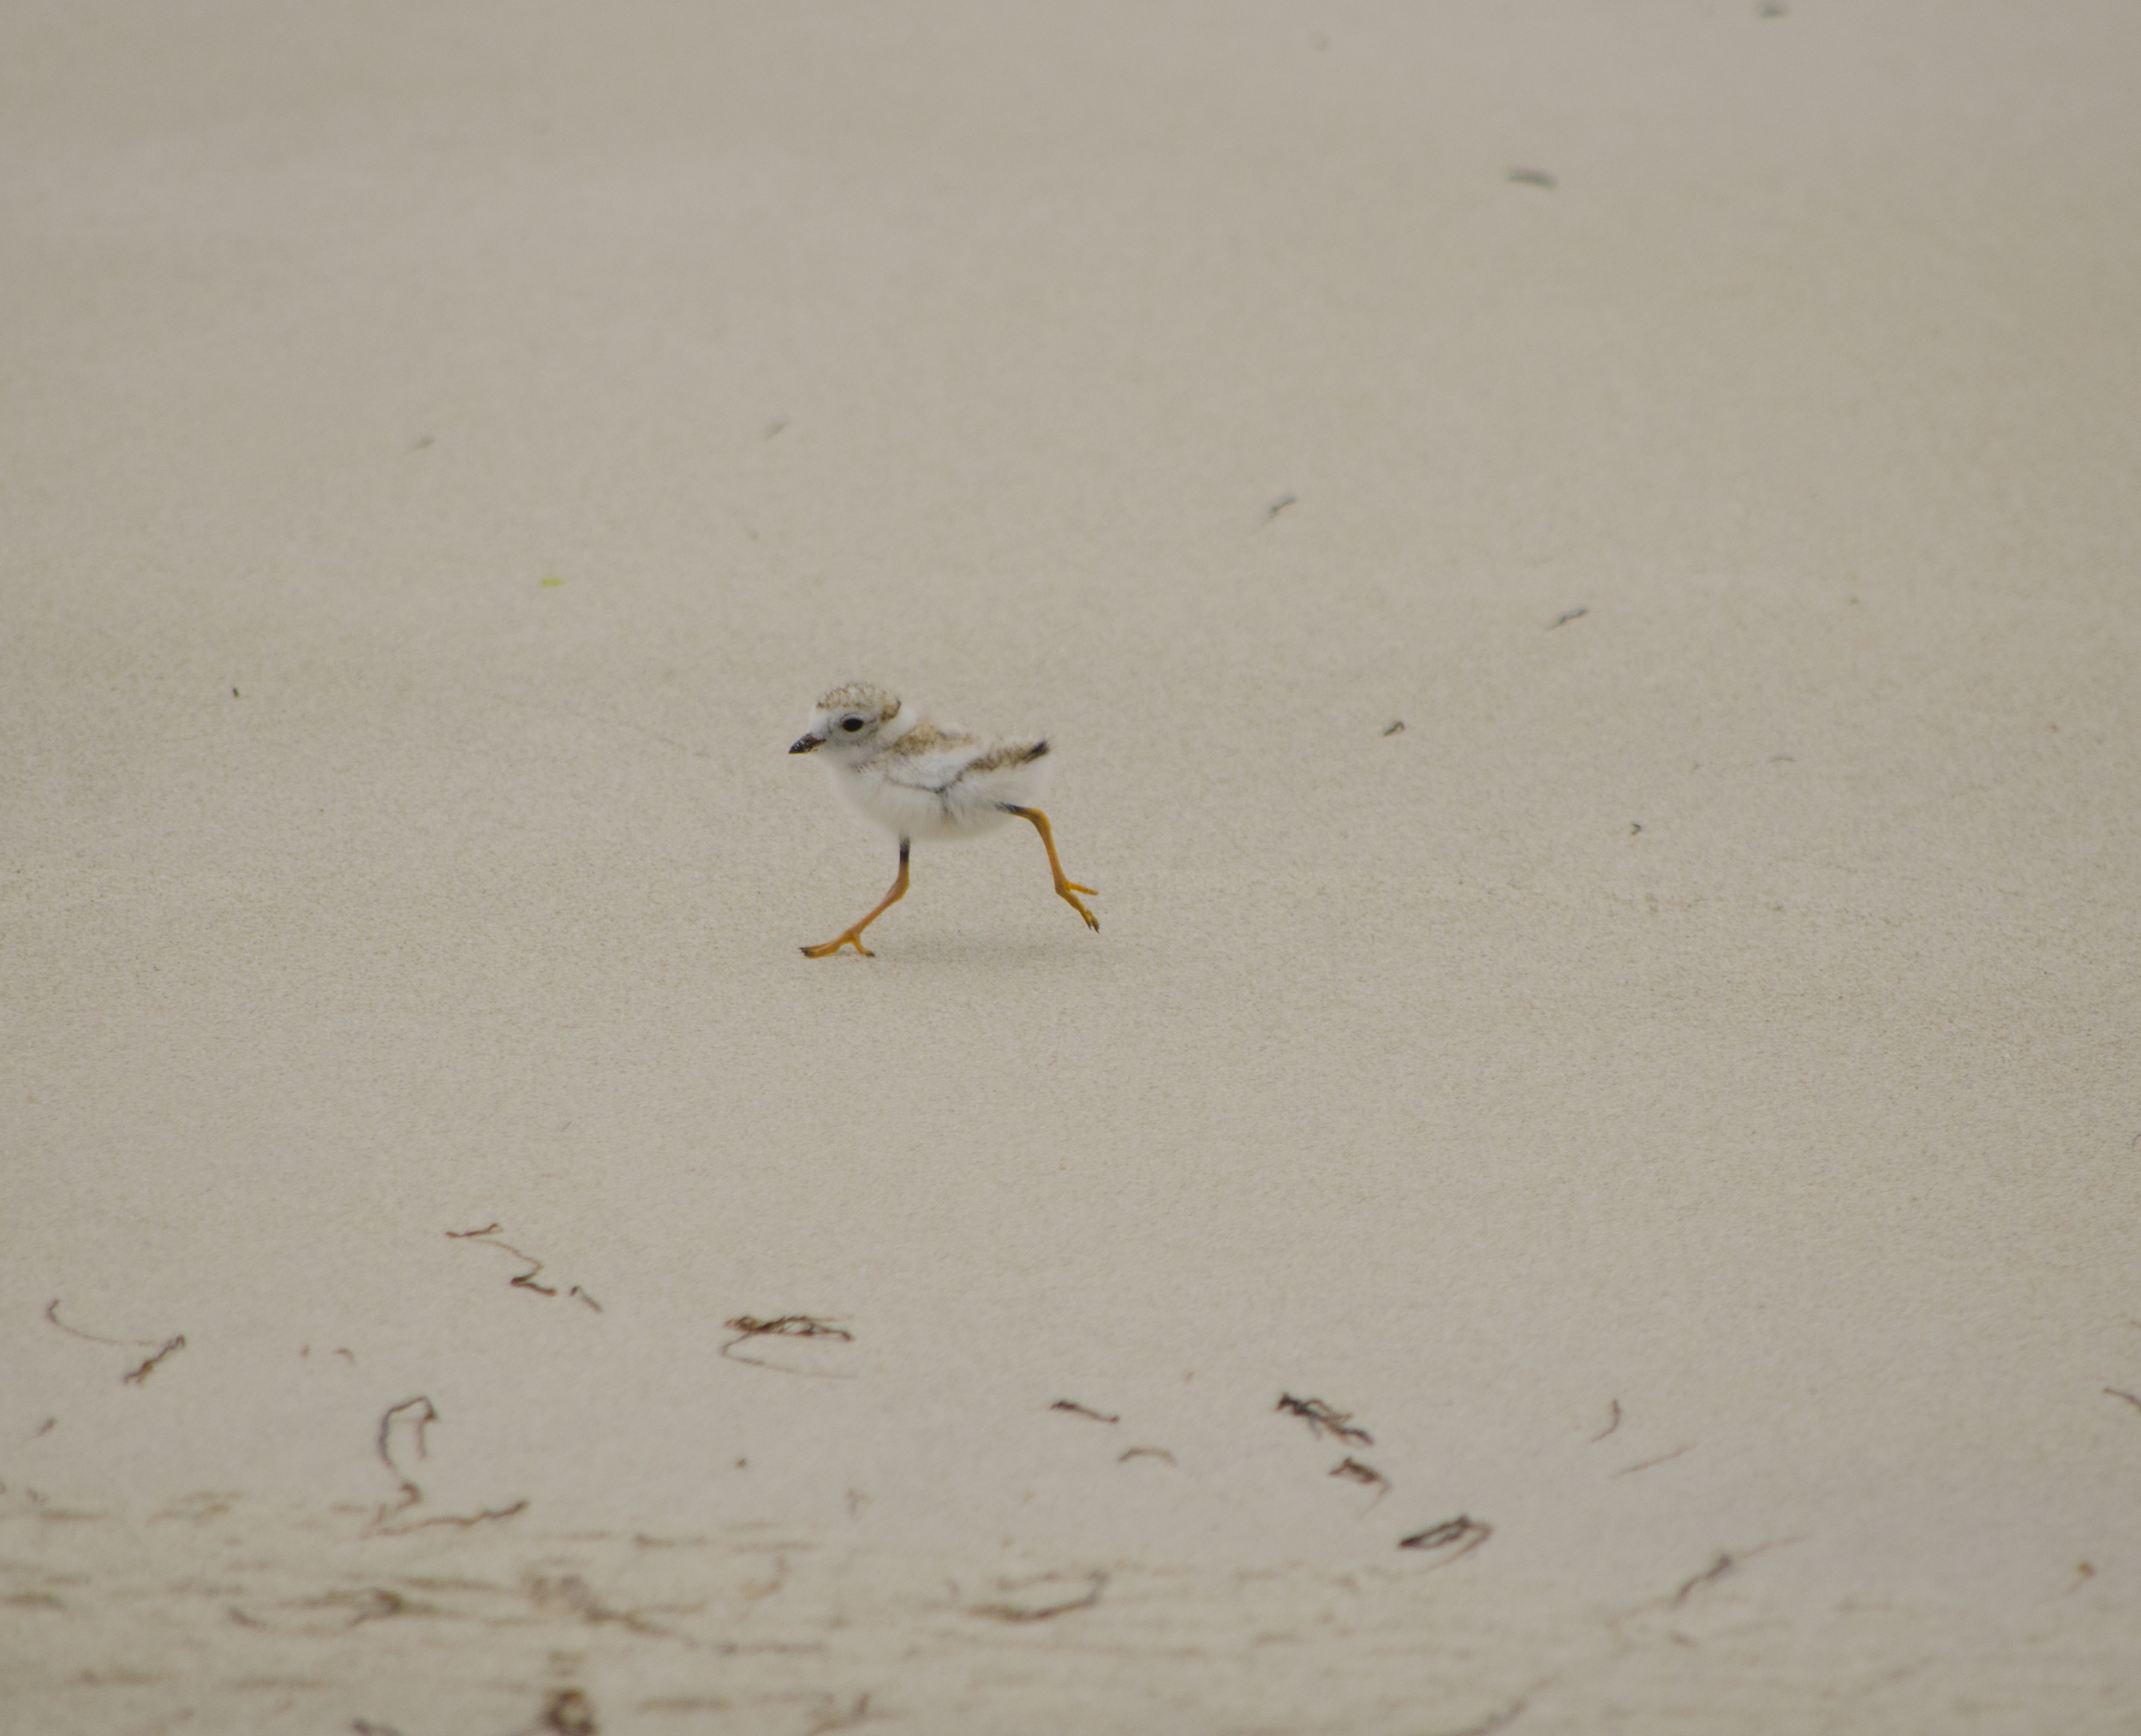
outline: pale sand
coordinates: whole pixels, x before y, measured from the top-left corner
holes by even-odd
[[[2141,16],[2121,4],[1170,7],[68,4],[0,21],[4,1083],[0,1724],[9,1731],[821,1732],[887,1719],[924,1732],[2129,1731],[2140,1698],[2141,1362],[2135,1084],[2141,414]],[[880,896],[893,862],[785,749],[819,690],[856,676],[971,726],[1054,735],[1053,812],[1071,875],[1101,888],[1097,938],[1053,897],[1030,835],[928,849],[868,960],[800,958]],[[742,1314],[836,1318],[852,1339],[780,1343],[788,1374],[719,1354]],[[1493,1531],[1459,1560],[1398,1540],[1464,1514]],[[1316,1437],[1281,1393],[1347,1411],[1374,1444]]]

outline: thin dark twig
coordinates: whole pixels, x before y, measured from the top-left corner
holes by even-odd
[[[1428,1528],[1400,1540],[1398,1548],[1427,1552],[1451,1548],[1452,1552],[1434,1566],[1444,1566],[1475,1551],[1493,1536],[1493,1525],[1461,1515],[1454,1518]]]
[[[1730,1552],[1720,1552],[1709,1567],[1689,1578],[1681,1584],[1670,1600],[1671,1608],[1680,1608],[1697,1588],[1722,1578],[1738,1565],[1738,1558]]]
[[[389,1522],[423,1501],[423,1491],[397,1459],[391,1438],[397,1418],[407,1417],[418,1459],[427,1457],[427,1429],[440,1417],[427,1396],[420,1396],[390,1407],[382,1414],[375,1444],[379,1458],[401,1486],[397,1501],[382,1505],[374,1516],[371,1530],[374,1536],[402,1536],[426,1528],[445,1526],[462,1528],[509,1518],[525,1510],[529,1503],[524,1499],[501,1508],[482,1510],[473,1514],[437,1516],[399,1525]]]
[[[131,1371],[122,1375],[122,1384],[140,1386],[145,1383],[149,1375],[168,1357],[186,1346],[187,1339],[183,1334],[178,1334],[165,1341],[158,1350]]]
[[[1611,1420],[1605,1429],[1592,1437],[1588,1444],[1596,1444],[1613,1434],[1620,1425],[1623,1419],[1622,1406],[1616,1398],[1611,1404]]]
[[[1000,1602],[973,1606],[969,1614],[1016,1623],[1028,1623],[1048,1620],[1076,1610],[1096,1605],[1110,1578],[1105,1571],[1097,1571],[1089,1575],[1090,1587],[1083,1596],[1058,1603],[1035,1608]]]
[[[1065,1399],[1059,1399],[1051,1404],[1050,1410],[1072,1413],[1108,1424],[1119,1423],[1120,1415],[1106,1415],[1076,1402]]]
[[[1298,1399],[1291,1394],[1282,1394],[1274,1410],[1298,1416],[1307,1422],[1318,1439],[1327,1432],[1340,1440],[1372,1447],[1374,1439],[1366,1430],[1350,1425],[1352,1413],[1340,1412],[1320,1399]]]
[[[796,1315],[763,1321],[747,1315],[734,1317],[724,1324],[738,1331],[742,1338],[771,1335],[812,1338],[825,1337],[851,1342],[853,1334],[824,1318]]]
[[[397,1461],[390,1438],[397,1418],[409,1411],[418,1411],[412,1422],[417,1458],[427,1457],[426,1430],[439,1417],[428,1396],[420,1396],[390,1407],[382,1414],[375,1441],[378,1456],[399,1484],[401,1499],[393,1507],[381,1506],[374,1524],[380,1525],[395,1512],[403,1512],[422,1500],[421,1488]]]
[[[1346,1479],[1376,1488],[1377,1492],[1375,1500],[1377,1503],[1390,1491],[1392,1485],[1379,1471],[1349,1455],[1328,1473],[1331,1477]]]
[[[1148,1446],[1141,1446],[1130,1448],[1118,1455],[1118,1463],[1123,1463],[1136,1458],[1148,1457],[1161,1459],[1172,1465],[1177,1463],[1175,1456],[1167,1450]]]
[[[478,1231],[444,1232],[449,1238],[480,1240],[528,1263],[529,1269],[511,1278],[509,1281],[512,1287],[523,1288],[547,1297],[553,1297],[558,1293],[554,1286],[546,1286],[534,1281],[544,1268],[545,1262],[497,1238],[496,1232],[502,1227],[497,1222]]]
[[[56,1298],[48,1305],[43,1317],[51,1324],[65,1333],[91,1342],[109,1346],[128,1348],[148,1348],[155,1346],[158,1341],[152,1339],[134,1340],[113,1339],[89,1333],[65,1323],[59,1319],[57,1313],[60,1299]]]
[[[1616,1477],[1635,1473],[1674,1459],[1694,1449],[1697,1443],[1689,1443],[1679,1448],[1651,1459],[1623,1467],[1612,1474]]]
[[[467,1529],[478,1524],[510,1518],[526,1510],[530,1502],[524,1497],[503,1508],[482,1510],[472,1514],[438,1516],[397,1526],[379,1524],[374,1527],[377,1535],[402,1536],[426,1528],[446,1526]]]
[[[1709,1566],[1682,1583],[1667,1602],[1667,1607],[1677,1608],[1682,1606],[1695,1591],[1721,1578],[1747,1560],[1772,1549],[1786,1547],[1805,1541],[1805,1535],[1780,1539],[1774,1539],[1741,1551],[1720,1551]]]
[[[811,1339],[823,1338],[851,1342],[853,1334],[827,1320],[797,1314],[765,1321],[742,1315],[724,1322],[738,1334],[723,1345],[719,1353],[728,1359],[792,1375],[828,1378],[852,1378],[843,1371],[792,1369],[756,1357],[732,1355],[735,1345],[763,1336],[790,1337]]]
[[[592,1625],[614,1624],[646,1636],[666,1638],[685,1638],[676,1628],[650,1620],[643,1610],[621,1609],[606,1604],[580,1575],[569,1574],[557,1579],[538,1577],[531,1582],[531,1596],[540,1603],[560,1602]],[[694,1612],[703,1606],[691,1606]]]
[[[2116,1397],[2141,1410],[2141,1397],[2129,1392],[2106,1387],[2103,1390],[2106,1395]]]

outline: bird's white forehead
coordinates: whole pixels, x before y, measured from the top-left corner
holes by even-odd
[[[818,702],[818,710],[825,712],[851,710],[876,713],[881,719],[890,719],[899,713],[901,703],[898,698],[881,689],[865,683],[848,683],[837,688],[825,695]]]

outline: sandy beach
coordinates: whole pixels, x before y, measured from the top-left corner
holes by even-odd
[[[2140,918],[2141,17],[2117,4],[898,5],[88,3],[0,15],[0,1717],[7,1735],[950,1733],[2124,1733],[2141,1716]],[[912,892],[869,931],[875,957],[802,958],[884,893],[895,858],[788,746],[826,688],[871,680],[937,719],[1052,741],[1048,814],[1100,932],[1059,904],[1029,831],[915,850]]]

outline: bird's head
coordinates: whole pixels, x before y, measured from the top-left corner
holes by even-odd
[[[867,684],[851,683],[833,689],[818,701],[805,734],[791,745],[790,754],[808,753],[826,746],[835,757],[845,757],[883,744],[888,738],[887,725],[895,737],[899,731],[895,723],[901,714],[901,702],[896,696]]]

